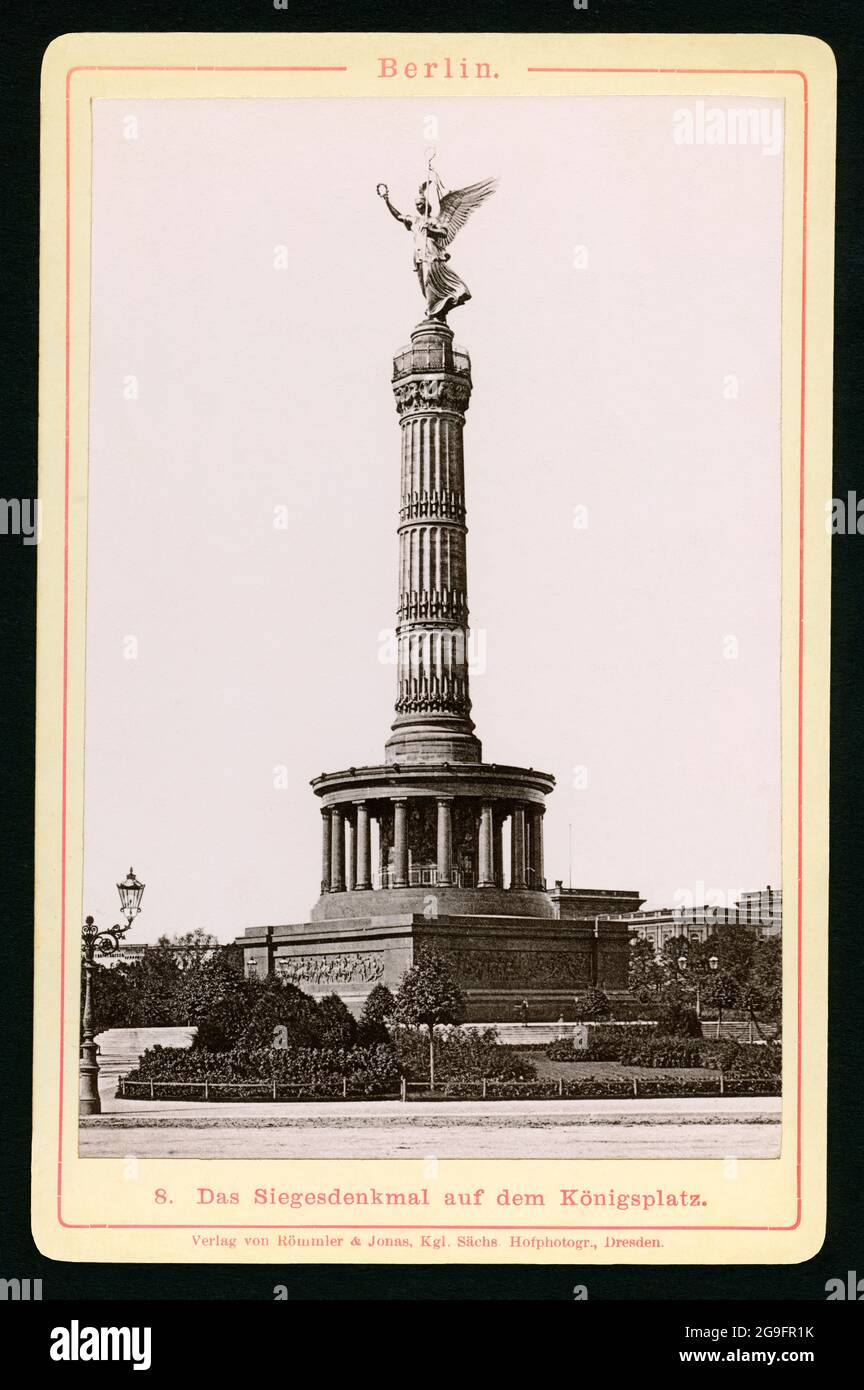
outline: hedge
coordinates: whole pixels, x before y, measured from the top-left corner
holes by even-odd
[[[437,1028],[435,1036],[435,1081],[477,1081],[485,1078],[531,1080],[537,1075],[532,1063],[521,1057],[517,1049],[502,1045],[494,1028],[467,1032],[454,1028]],[[427,1032],[416,1028],[394,1027],[391,1032],[391,1045],[400,1070],[410,1080],[427,1080],[429,1076],[429,1041]]]
[[[518,1084],[511,1081],[487,1081],[485,1096],[486,1100],[597,1099],[621,1099],[675,1097],[719,1097],[721,1090],[720,1078],[715,1074],[708,1074],[686,1081],[672,1077],[593,1076],[587,1075],[565,1079],[560,1083],[550,1080]],[[779,1077],[723,1076],[722,1094],[726,1096],[772,1096],[780,1094]],[[411,1094],[411,1101],[477,1099],[482,1096],[482,1082],[446,1082],[433,1093]]]
[[[654,1025],[646,1024],[626,1028],[608,1024],[591,1030],[587,1050],[577,1050],[570,1039],[558,1039],[547,1046],[546,1055],[551,1060],[568,1062],[617,1061],[625,1065],[655,1068],[709,1068],[730,1073],[762,1076],[779,1074],[781,1069],[781,1051],[776,1044],[740,1043],[728,1039],[714,1040],[658,1035]]]
[[[311,1093],[326,1095],[341,1094],[344,1080],[352,1094],[374,1095],[399,1089],[400,1069],[392,1049],[384,1044],[365,1048],[272,1048],[236,1049],[226,1052],[210,1052],[203,1049],[190,1049],[154,1047],[143,1054],[136,1069],[127,1075],[126,1081],[238,1083],[247,1080],[298,1086]],[[187,1098],[178,1086],[165,1087],[159,1098]],[[233,1090],[225,1094],[232,1098],[244,1098],[244,1093]],[[194,1098],[200,1099],[200,1083],[194,1090]],[[259,1089],[248,1094],[262,1096]]]
[[[780,1048],[773,1044],[740,1044],[732,1040],[713,1040],[676,1037],[657,1037],[625,1043],[620,1052],[620,1060],[623,1065],[653,1068],[709,1068],[739,1075],[771,1076],[780,1074],[782,1061]]]
[[[589,1029],[587,1049],[576,1049],[571,1038],[558,1039],[547,1046],[546,1054],[552,1061],[619,1061],[625,1045],[638,1042],[647,1042],[657,1037],[657,1025],[650,1023],[618,1024],[613,1023],[593,1026]]]

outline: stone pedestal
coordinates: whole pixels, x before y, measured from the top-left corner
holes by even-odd
[[[444,958],[466,999],[466,1022],[507,1022],[516,1017],[523,1000],[528,999],[531,1021],[573,1020],[579,998],[596,985],[612,996],[627,994],[629,931],[625,924],[605,923],[542,920],[528,917],[442,915],[431,919],[421,912],[393,914],[253,929],[242,938],[248,974],[266,974],[269,969],[316,997],[336,992],[358,1016],[370,991],[380,983],[396,991],[403,975],[425,949]]]

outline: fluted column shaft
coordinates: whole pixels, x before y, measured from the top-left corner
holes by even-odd
[[[503,861],[503,817],[496,815],[493,821],[493,830],[494,834],[493,845],[493,875],[495,884],[499,887],[503,887],[504,880]]]
[[[354,889],[356,878],[356,863],[354,826],[350,812],[346,810],[344,821],[345,847],[345,871],[346,889],[350,891]]]
[[[411,346],[394,359],[394,391],[401,429],[401,477],[397,635],[397,692],[394,737],[388,743],[388,760],[399,761],[407,756],[422,761],[429,750],[421,747],[424,731],[445,758],[476,762],[483,756],[470,719],[468,621],[463,428],[471,391],[470,365],[467,355],[452,348],[452,331],[444,324],[426,322],[413,331]]]
[[[369,809],[366,802],[356,802],[356,882],[355,886],[357,890],[367,890],[372,888],[371,873],[371,831]]]
[[[449,885],[452,881],[452,829],[451,802],[450,798],[437,798],[437,883],[441,885]]]
[[[327,892],[330,888],[331,868],[331,818],[329,808],[322,808],[321,812],[322,822],[322,856],[321,893]]]
[[[407,801],[403,799],[398,799],[393,801],[394,813],[394,866],[393,887],[407,887],[408,879],[408,848],[407,825]]]
[[[523,889],[527,886],[526,881],[525,832],[525,811],[523,806],[517,804],[513,806],[511,817],[511,868],[510,887],[514,889]]]
[[[478,887],[489,887],[494,886],[495,880],[494,857],[494,832],[493,807],[491,802],[482,803],[479,836],[479,864]]]
[[[331,817],[331,859],[330,888],[331,892],[344,891],[345,887],[345,865],[343,815],[341,808],[332,806],[330,813]]]
[[[545,874],[543,841],[544,809],[536,806],[532,811],[531,851],[532,887],[539,889],[543,889]]]

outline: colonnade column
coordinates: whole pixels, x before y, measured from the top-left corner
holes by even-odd
[[[408,885],[408,855],[407,832],[407,799],[395,799],[393,803],[394,811],[394,866],[393,887],[404,887]]]
[[[335,806],[330,809],[331,823],[330,892],[345,891],[345,866],[343,816],[342,808]]]
[[[493,817],[493,875],[495,884],[502,889],[504,884],[503,855],[503,818],[499,813]]]
[[[483,802],[481,808],[481,812],[479,836],[479,864],[478,887],[491,887],[495,885],[494,868],[494,834],[493,807],[491,802]]]
[[[532,881],[531,886],[536,889],[543,889],[545,873],[544,866],[543,837],[543,827],[544,807],[535,807],[532,812],[531,855]]]
[[[452,833],[451,798],[439,797],[437,801],[437,867],[436,880],[439,885],[449,885],[452,881]]]
[[[331,820],[329,808],[321,808],[322,824],[322,851],[321,890],[322,894],[329,891],[331,874]]]
[[[344,816],[345,844],[345,872],[346,888],[349,892],[354,889],[356,878],[356,847],[354,823],[350,812],[346,809]]]
[[[526,889],[525,820],[525,811],[523,806],[518,804],[513,806],[511,813],[511,864],[510,889]]]
[[[365,800],[354,803],[356,807],[356,881],[355,886],[357,890],[368,890],[372,888],[371,873],[371,835],[369,809]]]

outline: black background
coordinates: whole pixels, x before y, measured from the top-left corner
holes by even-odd
[[[862,633],[864,536],[837,536],[833,543],[829,1165],[828,1234],[821,1253],[805,1264],[790,1266],[520,1266],[378,1267],[70,1264],[47,1260],[35,1248],[29,1227],[33,934],[33,804],[36,548],[0,536],[0,807],[3,817],[0,881],[5,905],[0,926],[0,1127],[2,1131],[0,1277],[42,1278],[44,1300],[271,1300],[274,1285],[286,1284],[291,1300],[572,1300],[573,1284],[586,1283],[592,1305],[597,1300],[825,1300],[825,1281],[864,1267],[861,1233],[862,1067],[861,933]],[[275,10],[271,0],[70,0],[66,3],[21,1],[5,6],[2,22],[2,333],[0,343],[3,400],[0,493],[5,497],[36,497],[39,117],[40,66],[45,48],[59,33],[91,31],[289,31],[736,32],[813,34],[832,46],[838,65],[838,136],[834,497],[864,488],[860,465],[862,332],[860,320],[862,236],[862,0],[835,0],[831,3],[651,0],[589,0],[589,11],[574,11],[571,0],[377,3],[360,6],[292,1],[287,11]],[[766,1320],[807,1322],[803,1308],[780,1319],[776,1306]],[[278,1319],[285,1333],[295,1324]]]

